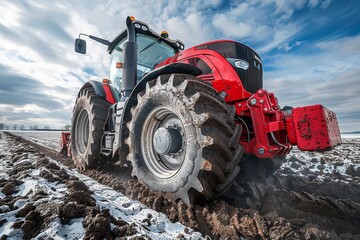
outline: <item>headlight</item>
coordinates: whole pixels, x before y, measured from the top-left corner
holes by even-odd
[[[147,31],[148,30],[148,26],[147,28],[144,24],[142,27],[142,30]]]
[[[133,25],[137,28],[140,28],[142,26],[140,24],[136,23]]]
[[[234,62],[234,65],[239,68],[246,70],[249,68],[249,63],[247,61],[243,60],[238,60]]]
[[[182,50],[186,47],[181,43],[183,42],[177,41],[175,43],[178,48]]]

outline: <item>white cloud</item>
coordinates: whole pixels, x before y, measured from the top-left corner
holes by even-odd
[[[249,42],[254,45],[259,52],[263,53],[280,48],[290,50],[294,44],[290,41],[300,41],[295,38],[308,27],[309,15],[305,15],[299,20],[293,20],[293,15],[298,11],[308,8],[312,9],[319,6],[320,1],[309,0],[262,0],[264,1],[252,0],[254,1],[238,2],[232,4],[230,8],[220,12],[216,13],[212,19],[212,23],[215,28],[222,33],[223,36],[236,39],[243,42]],[[322,4],[328,8],[330,2],[322,1]]]
[[[310,8],[314,8],[319,4],[319,0],[310,0],[309,3]]]
[[[95,27],[83,20],[76,10],[56,3],[44,2],[29,3],[23,2],[8,2],[0,4],[0,30],[2,42],[0,46],[0,63],[13,78],[17,75],[22,78],[29,79],[40,87],[33,92],[23,92],[15,90],[13,98],[23,98],[22,94],[28,95],[28,99],[36,99],[36,95],[42,96],[45,102],[52,98],[52,103],[61,103],[53,107],[46,104],[46,108],[30,103],[23,107],[40,116],[36,118],[17,119],[22,123],[28,121],[28,126],[36,119],[40,118],[44,111],[54,113],[53,116],[49,115],[52,120],[45,124],[52,124],[52,127],[60,127],[69,123],[72,107],[77,92],[82,85],[81,80],[87,78],[87,73],[80,69],[87,67],[92,68],[96,73],[107,74],[106,66],[109,61],[106,57],[106,52],[98,46],[93,46],[91,42],[87,45],[93,50],[86,56],[81,57],[73,52],[73,40],[80,31],[97,32]],[[9,101],[7,106],[12,109],[10,117],[0,113],[0,121],[14,122],[10,119],[16,119],[19,107],[16,102]],[[66,118],[59,119],[59,114],[55,113],[60,110],[68,113]],[[4,77],[4,72],[2,72],[0,82],[7,81]],[[75,73],[79,77],[74,77],[71,72]],[[63,109],[58,109],[59,105]]]
[[[353,37],[346,37],[339,39],[320,42],[314,46],[323,51],[334,51],[344,57],[345,56],[350,57],[354,55],[360,54],[360,36],[357,36]]]
[[[262,52],[266,52],[279,47],[285,44],[293,37],[302,30],[302,26],[288,20],[294,11],[305,7],[303,1],[255,1],[251,2],[243,2],[233,6],[230,9],[215,15],[212,21],[214,27],[226,37],[235,38],[241,41],[250,42],[257,46],[258,51]]]
[[[360,36],[346,37],[336,40],[324,41],[314,45],[319,50],[307,55],[295,55],[291,54],[281,55],[277,55],[273,66],[276,70],[269,72],[265,72],[264,83],[265,87],[276,94],[279,99],[280,104],[285,105],[299,106],[317,104],[323,104],[331,110],[335,111],[338,117],[340,126],[342,131],[350,131],[356,129],[360,129],[360,122],[353,119],[360,119],[360,108],[358,103],[360,102],[360,70],[358,66],[360,65],[360,52],[359,48],[360,40]],[[307,46],[312,48],[313,46]]]
[[[285,14],[289,17],[294,13],[294,11],[301,9],[304,7],[307,1],[305,0],[276,0],[272,1],[268,1],[274,3],[276,7],[276,13],[280,13]]]
[[[291,24],[290,24],[286,26],[283,26],[275,30],[273,28],[273,33],[271,34],[272,38],[273,39],[269,39],[268,43],[265,44],[257,50],[261,53],[269,51],[280,46],[291,39],[294,35],[298,33],[301,29],[299,26]]]
[[[240,21],[233,21],[225,14],[219,14],[214,17],[213,22],[212,22],[215,27],[219,29],[222,29],[227,36],[230,37],[240,38],[240,39],[248,37],[252,35],[254,28],[254,27],[249,24],[244,23]]]
[[[206,25],[206,21],[201,14],[197,13],[190,13],[186,18],[175,17],[168,19],[165,24],[165,29],[168,29],[170,33],[172,38],[183,40],[188,47],[207,41],[211,40],[211,29],[207,23]]]
[[[323,27],[329,23],[329,17],[320,16],[316,13],[316,20],[310,21],[314,15],[307,14],[294,20],[293,16],[300,10],[319,11],[330,6],[331,1],[327,0],[292,1],[280,0],[256,0],[226,3],[219,0],[198,1],[188,0],[181,1],[151,0],[115,1],[81,0],[74,2],[69,0],[55,3],[46,1],[0,1],[0,31],[1,37],[0,54],[0,84],[7,79],[1,78],[5,73],[2,68],[6,69],[6,74],[30,81],[39,88],[36,93],[26,92],[27,96],[36,102],[21,105],[13,102],[9,103],[0,102],[0,121],[15,122],[26,125],[39,125],[43,122],[54,127],[61,127],[70,122],[71,112],[76,95],[82,84],[90,79],[100,79],[107,76],[109,59],[106,47],[92,41],[87,41],[88,52],[85,56],[74,53],[73,40],[81,32],[87,33],[112,40],[125,26],[125,17],[131,15],[148,23],[154,31],[168,30],[171,38],[177,38],[184,41],[187,47],[217,38],[230,38],[247,43],[262,54],[266,66],[276,70],[265,73],[265,86],[278,95],[282,104],[299,105],[321,103],[336,111],[341,119],[342,130],[359,129],[360,126],[351,127],[350,119],[359,113],[359,108],[355,103],[360,101],[358,96],[359,88],[359,63],[360,36],[337,39],[335,33],[332,40],[323,41],[309,46],[307,42],[299,37],[319,30],[308,25],[314,22]],[[279,54],[267,56],[269,52],[277,52],[288,51],[287,55]],[[297,49],[305,50],[305,53],[299,51],[294,54]],[[40,95],[31,98],[32,93]],[[42,98],[50,103],[42,103]],[[338,17],[345,17],[342,12]]]
[[[330,5],[331,1],[332,0],[324,0],[321,5],[322,8],[326,8]]]
[[[179,38],[185,41],[187,45],[199,43],[210,39],[211,33],[210,28],[200,11],[215,7],[220,4],[220,0],[204,1],[192,1],[174,2],[153,0],[149,1],[114,1],[104,2],[93,0],[80,0],[75,3],[71,1],[65,1],[58,3],[44,1],[30,2],[0,2],[0,31],[2,44],[0,46],[0,67],[5,69],[14,78],[18,76],[24,79],[28,79],[39,87],[36,94],[29,92],[29,101],[34,98],[38,101],[40,97],[52,99],[56,105],[56,109],[49,104],[40,107],[35,104],[26,105],[26,109],[30,109],[35,116],[25,118],[29,125],[41,118],[42,110],[52,112],[47,118],[53,127],[60,127],[69,123],[71,112],[76,95],[82,84],[91,79],[100,79],[108,75],[109,56],[106,51],[106,47],[91,41],[87,41],[88,52],[85,56],[74,53],[73,39],[81,32],[87,33],[112,40],[115,36],[125,28],[125,16],[134,14],[138,19],[148,22],[153,29],[159,31],[167,28],[172,38]],[[0,121],[22,121],[17,110],[20,106],[13,99],[6,104],[0,103],[2,107],[6,106],[8,110],[0,113]],[[13,97],[21,97],[22,92],[16,91]],[[7,80],[1,76],[5,76],[3,71],[0,77],[0,83]],[[60,110],[67,113],[60,116]],[[88,69],[95,74],[88,74]],[[10,111],[12,115],[7,115]]]

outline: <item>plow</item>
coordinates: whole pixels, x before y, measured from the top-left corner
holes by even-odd
[[[216,198],[229,188],[238,176],[244,176],[245,180],[263,179],[273,174],[281,165],[294,146],[303,151],[324,151],[332,149],[341,143],[340,133],[335,113],[321,105],[281,108],[275,95],[263,88],[263,64],[259,55],[252,49],[244,44],[228,40],[219,40],[203,43],[186,49],[182,41],[170,39],[168,33],[164,31],[158,34],[145,23],[129,16],[126,20],[126,29],[116,36],[112,41],[81,33],[75,41],[75,52],[86,55],[86,41],[79,37],[87,37],[107,46],[107,50],[111,57],[109,77],[100,82],[90,81],[84,84],[77,95],[73,112],[71,132],[62,132],[59,149],[73,159],[75,166],[81,170],[100,167],[109,162],[121,167],[125,165],[132,167],[132,175],[152,190],[163,193],[173,200],[182,199],[187,205],[202,199],[209,201]]]

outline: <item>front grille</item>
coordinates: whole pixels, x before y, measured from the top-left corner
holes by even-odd
[[[250,48],[240,43],[230,42],[218,42],[216,43],[208,44],[206,48],[216,51],[222,55],[226,58],[233,58],[245,60],[249,63],[249,69],[245,70],[235,67],[234,68],[240,78],[240,79],[245,90],[251,93],[255,93],[259,89],[263,88],[263,84],[262,77],[263,73],[262,64],[259,55],[254,51]]]

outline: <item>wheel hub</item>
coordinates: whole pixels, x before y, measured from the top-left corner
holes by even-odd
[[[75,135],[77,139],[76,139],[75,143],[77,152],[81,155],[85,153],[87,148],[89,135],[89,115],[86,109],[82,109],[77,118],[76,122]]]
[[[175,129],[169,128],[159,127],[156,131],[153,138],[153,145],[156,152],[161,155],[165,155],[178,152],[181,149],[182,145],[182,137],[179,131]]]
[[[158,177],[165,179],[175,175],[181,168],[185,158],[186,152],[186,139],[185,128],[181,119],[171,108],[161,106],[152,110],[148,115],[142,127],[141,147],[145,163],[149,171]]]

